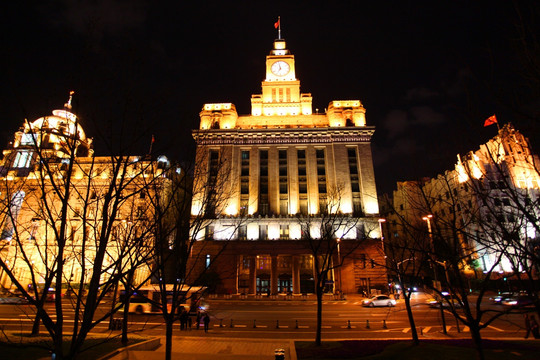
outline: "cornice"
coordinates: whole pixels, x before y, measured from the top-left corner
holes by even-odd
[[[369,125],[368,127],[310,128],[288,128],[266,129],[231,129],[193,130],[193,136],[198,145],[240,145],[263,144],[295,144],[318,143],[341,143],[358,142],[369,143],[375,131],[375,127]]]

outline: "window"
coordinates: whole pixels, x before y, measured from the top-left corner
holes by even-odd
[[[11,199],[10,209],[11,215],[6,218],[4,227],[1,234],[1,239],[11,240],[14,230],[14,224],[16,223],[25,195],[25,191],[19,191],[14,194]]]
[[[267,240],[268,225],[259,225],[259,240]]]
[[[364,254],[360,254],[359,263],[360,261],[360,267],[363,269],[367,268],[366,267],[366,255]]]
[[[289,238],[289,225],[280,225],[280,239],[283,240],[288,240]]]
[[[214,226],[208,225],[205,229],[205,240],[213,240],[214,236]]]
[[[240,225],[238,229],[238,239],[241,240],[246,240],[247,238],[247,226],[245,225]]]
[[[26,168],[30,166],[30,164],[32,157],[32,152],[28,151],[20,151],[16,153],[15,159],[13,165],[14,168]]]
[[[21,145],[32,145],[35,143],[34,140],[35,138],[37,142],[37,136],[36,134],[28,133],[24,133],[21,138]]]

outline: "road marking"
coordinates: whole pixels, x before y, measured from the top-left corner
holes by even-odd
[[[345,326],[341,326],[342,329],[351,328],[355,329],[357,327],[353,325],[349,326],[347,325]]]
[[[488,327],[500,332],[504,332],[504,330],[498,328],[491,325],[488,325]]]
[[[407,333],[412,329],[410,328],[406,328],[402,330],[403,333]]]
[[[432,327],[430,326],[428,326],[424,328],[423,331],[424,332],[426,333],[430,331]]]
[[[301,325],[299,325],[298,328],[305,329],[311,328],[309,326]]]
[[[332,326],[322,325],[321,328],[332,328]]]

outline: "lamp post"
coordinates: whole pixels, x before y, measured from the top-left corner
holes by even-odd
[[[426,221],[427,223],[429,237],[432,256],[432,258],[435,254],[434,244],[433,239],[431,225],[431,220],[434,216],[430,214],[423,217],[422,216],[422,220]],[[431,265],[433,269],[435,285],[439,284],[438,283],[437,274],[436,268],[432,265]]]

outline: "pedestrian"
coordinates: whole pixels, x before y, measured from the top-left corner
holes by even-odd
[[[200,327],[200,323],[202,316],[200,311],[197,311],[196,320],[196,330],[199,330]]]
[[[188,313],[187,320],[187,329],[190,330],[192,329],[192,320],[191,315],[190,317]]]
[[[187,319],[188,315],[185,309],[183,309],[180,316],[180,330],[183,330],[187,328]]]
[[[529,336],[531,332],[531,322],[528,314],[525,314],[525,325],[526,333],[524,338],[527,339]]]
[[[205,333],[207,333],[209,328],[210,318],[208,314],[209,313],[206,313],[203,319],[204,325],[204,329]]]
[[[532,314],[530,317],[530,325],[531,331],[535,339],[539,339],[540,337],[540,332],[539,325],[534,316]]]

